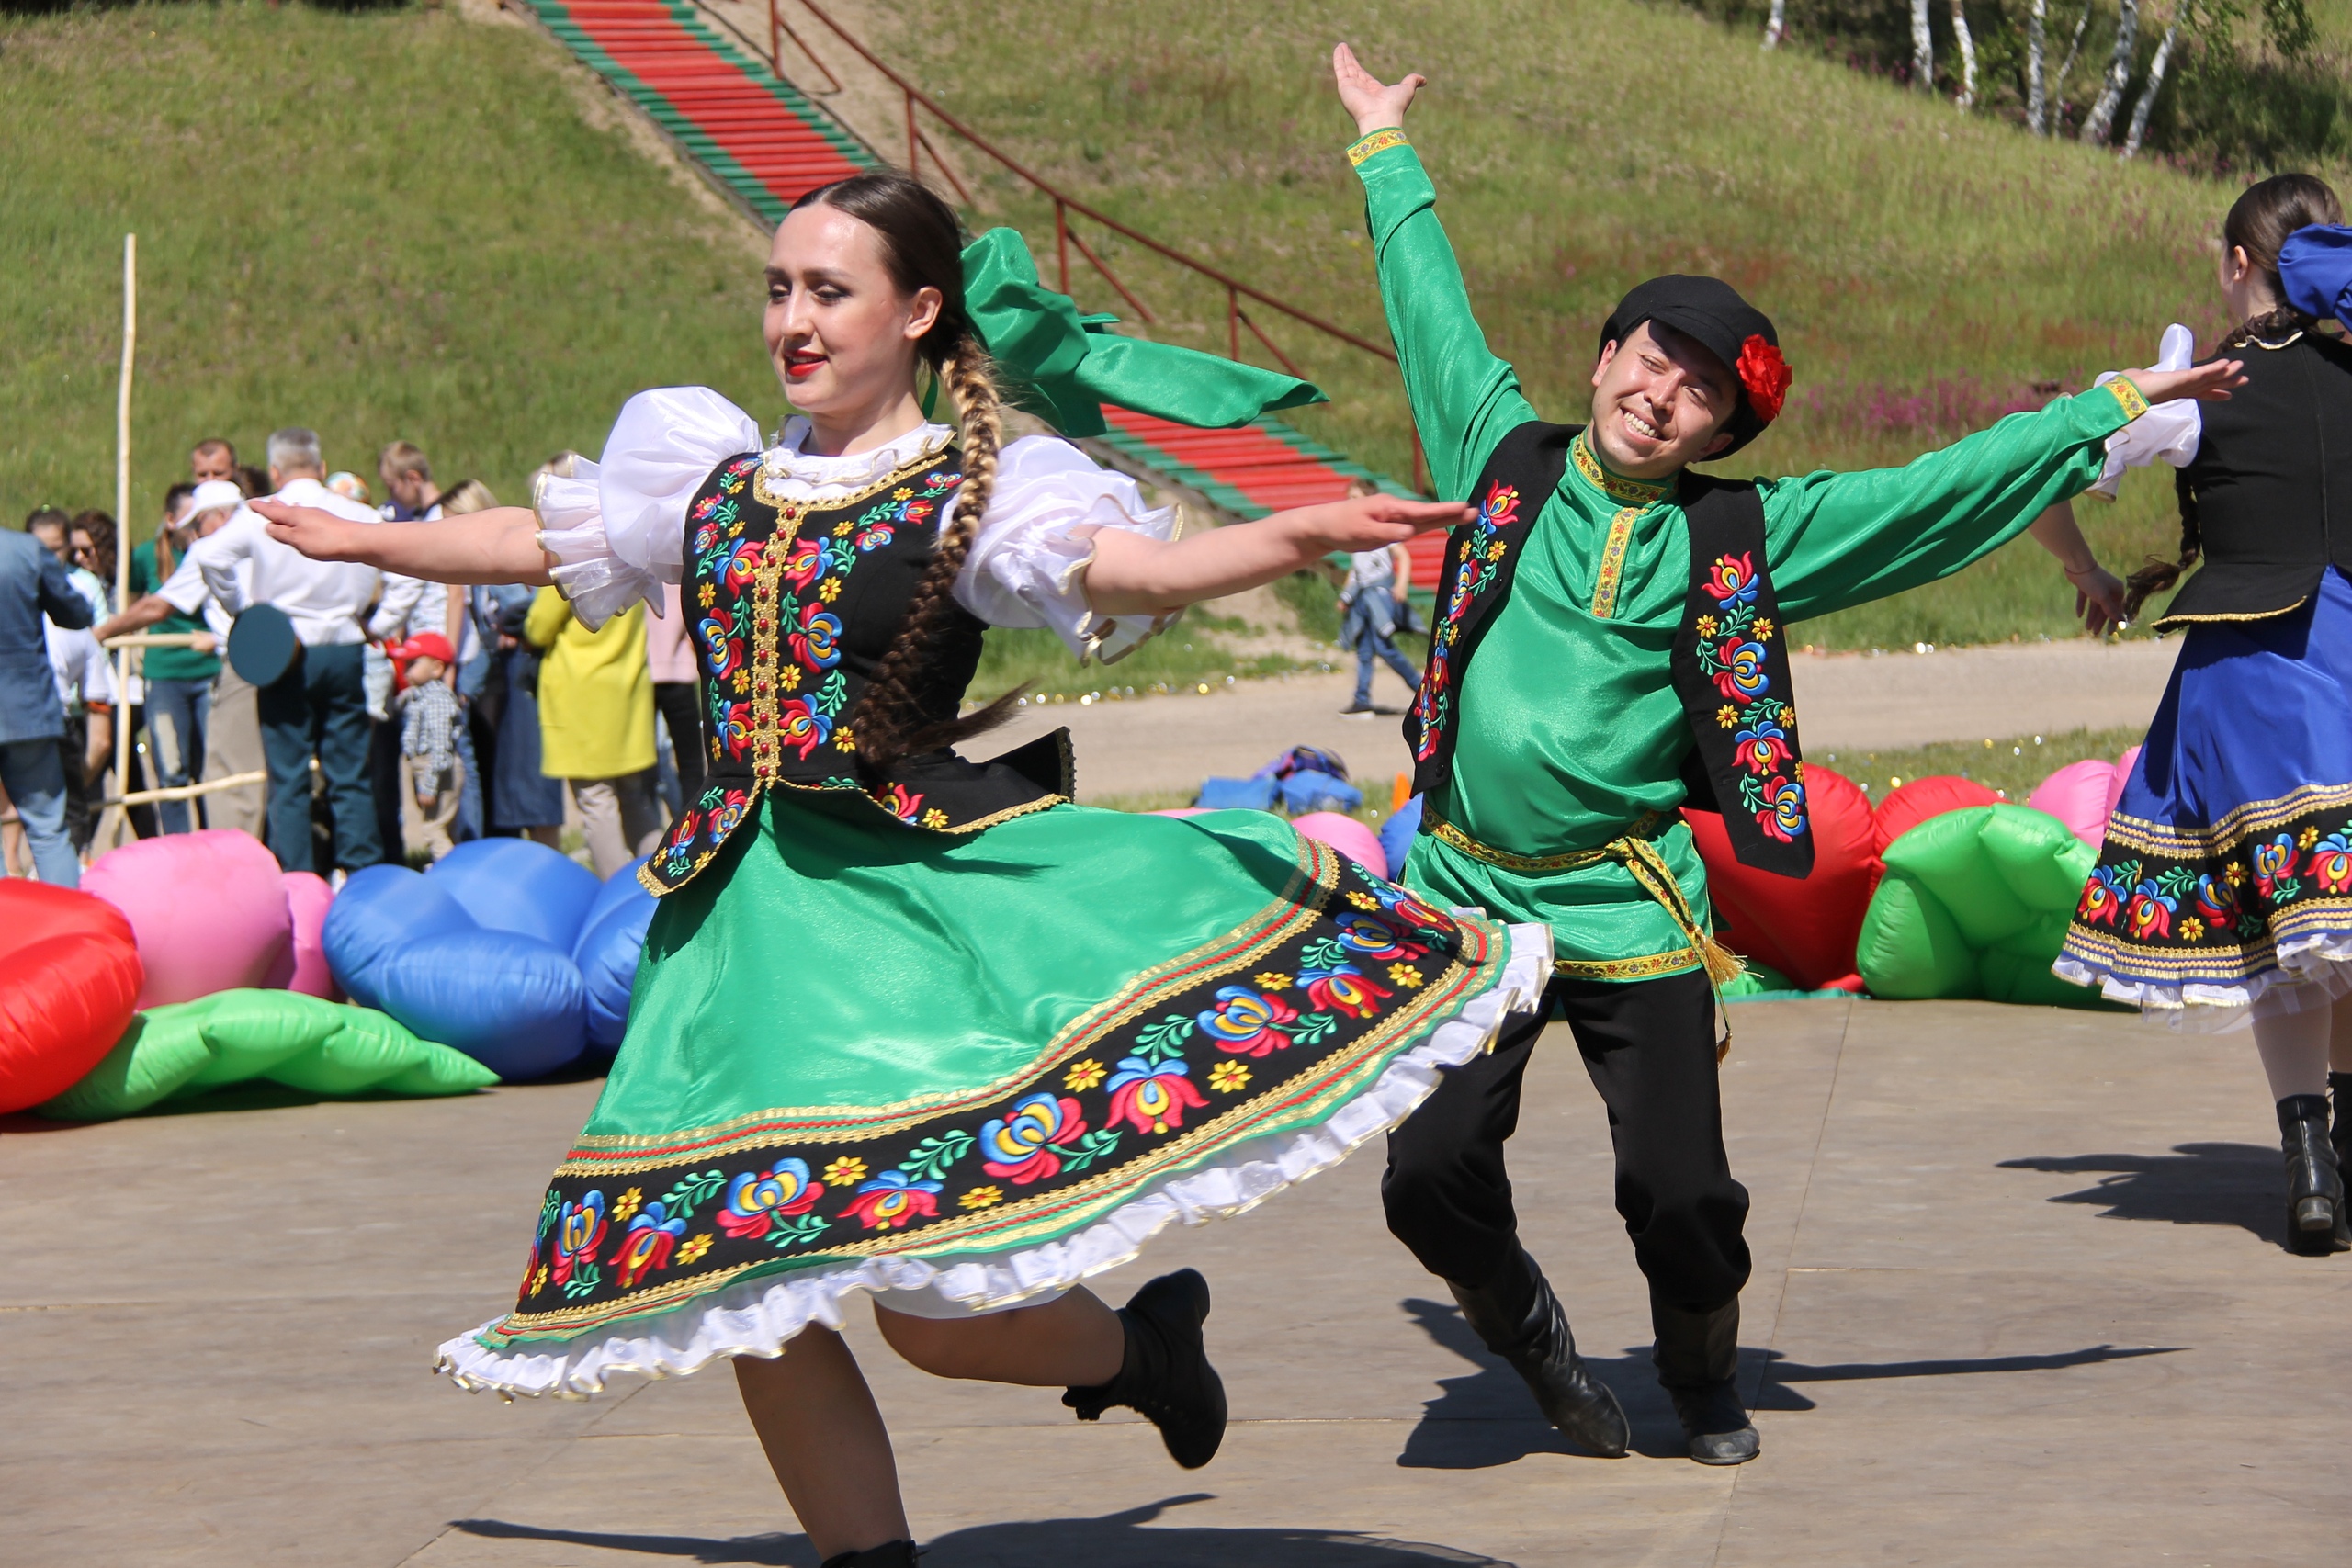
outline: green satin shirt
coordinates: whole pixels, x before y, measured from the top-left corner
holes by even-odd
[[[1543,857],[1597,848],[1624,834],[1645,813],[1675,809],[1686,793],[1678,776],[1690,739],[1668,661],[1689,586],[1688,525],[1670,487],[1611,476],[1579,438],[1560,488],[1536,517],[1517,566],[1510,596],[1487,630],[1460,685],[1453,783],[1437,809],[1475,840],[1516,856]],[[2025,529],[2048,505],[2088,489],[2104,463],[2104,440],[2145,405],[2120,381],[2022,413],[1899,468],[1760,479],[1770,572],[1784,616],[1797,621],[1895,593],[1960,570]],[[1510,366],[1490,352],[1474,315],[1423,165],[1398,132],[1374,132],[1350,150],[1364,188],[1383,300],[1439,495],[1464,499],[1493,450],[1510,429],[1537,417]],[[1496,917],[1551,925],[1559,973],[1575,977],[1630,981],[1696,967],[1699,960],[1668,914],[1615,862],[1568,872],[1512,873],[1422,834],[1415,839],[1403,880],[1446,905],[1480,905]],[[1687,829],[1678,821],[1656,841],[1694,909],[1705,908],[1705,874]]]

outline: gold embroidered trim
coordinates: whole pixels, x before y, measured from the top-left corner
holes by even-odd
[[[2168,614],[2158,618],[2152,628],[2161,632],[2176,625],[2247,623],[2275,618],[2290,614],[2310,602],[2311,595],[2306,594],[2287,606],[2274,611],[2243,614],[2188,615],[2176,615]]]
[[[2149,406],[2142,393],[2126,377],[2120,375],[2104,384],[2107,390],[2110,392],[2120,405],[2128,420],[2135,420],[2147,412]]]
[[[2352,785],[2305,785],[2277,800],[2246,803],[2204,829],[2184,830],[2121,814],[2111,817],[2105,836],[2108,844],[2178,860],[2218,859],[2232,856],[2246,838],[2274,829],[2316,811],[2352,807]]]
[[[916,1122],[960,1105],[986,1103],[1077,1054],[1100,1034],[1151,1007],[1160,987],[1221,953],[1235,953],[1234,966],[1247,967],[1304,923],[1318,918],[1337,890],[1340,866],[1336,851],[1300,835],[1298,855],[1280,893],[1249,919],[1176,957],[1139,973],[1120,993],[1079,1015],[1036,1057],[996,1082],[950,1095],[922,1096],[884,1105],[764,1109],[704,1126],[655,1135],[582,1134],[557,1174],[593,1174],[648,1167],[616,1167],[603,1160],[574,1166],[578,1156],[609,1152],[619,1155],[710,1140],[712,1154],[738,1146],[726,1141],[752,1127],[858,1119],[857,1138],[899,1130],[866,1120],[877,1116],[910,1116]],[[796,1129],[793,1135],[821,1141]]]
[[[1581,960],[1555,960],[1553,966],[1555,976],[1566,978],[1604,980],[1631,980],[1647,978],[1702,966],[1702,960],[1695,949],[1687,945],[1677,950],[1638,958],[1594,961]]]
[[[2231,983],[2227,975],[2215,978],[2216,968],[2238,967],[2247,975],[2274,964],[2277,941],[2300,935],[2310,930],[2343,930],[2352,926],[2352,898],[2310,898],[2268,917],[2261,938],[2249,943],[2212,942],[2186,950],[2137,943],[2119,934],[2077,924],[2071,928],[2061,951],[2066,954],[2087,959],[2117,973],[2119,978],[2127,980],[2149,972],[2188,983]]]
[[[1357,1096],[1398,1036],[1429,1028],[1431,1016],[1459,1005],[1476,987],[1497,984],[1510,949],[1476,922],[1463,921],[1466,951],[1413,999],[1360,1038],[1345,1060],[1328,1064],[1322,1081],[1301,1097],[1266,1096],[1232,1112],[1185,1129],[1143,1156],[1068,1186],[948,1219],[923,1231],[919,1247],[910,1247],[906,1237],[883,1231],[828,1247],[820,1261],[889,1254],[932,1256],[951,1248],[1001,1252],[1069,1233],[1073,1214],[1144,1188],[1168,1170],[1181,1168],[1211,1146],[1238,1145],[1270,1120],[1313,1120],[1328,1115],[1335,1103]],[[510,1314],[488,1333],[492,1341],[559,1336],[619,1318],[647,1314],[678,1301],[703,1295],[738,1278],[788,1271],[765,1265],[745,1264],[641,1291],[595,1307]],[[625,1174],[601,1166],[594,1170],[557,1174]]]
[[[1664,499],[1675,491],[1674,481],[1654,482],[1622,478],[1610,473],[1589,448],[1586,432],[1580,431],[1573,440],[1570,448],[1571,458],[1580,476],[1620,504],[1645,505]]]
[[[1526,874],[1579,870],[1621,858],[1606,848],[1535,857],[1519,855],[1483,844],[1451,823],[1437,818],[1430,829],[1433,837],[1472,857],[1502,869]],[[1654,839],[1675,820],[1671,815],[1651,810],[1635,820],[1617,841]]]
[[[1394,147],[1410,145],[1408,138],[1400,128],[1387,128],[1368,133],[1347,149],[1347,155],[1351,165],[1359,167],[1367,160],[1379,152]]]
[[[1627,506],[1618,511],[1612,518],[1601,555],[1589,612],[1597,618],[1610,618],[1613,613],[1623,560],[1634,523],[1645,509],[1639,506]]]

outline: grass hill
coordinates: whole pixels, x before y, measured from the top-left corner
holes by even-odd
[[[1050,178],[1149,232],[1176,237],[1267,288],[1357,330],[1377,333],[1380,321],[1357,185],[1340,152],[1352,133],[1328,85],[1328,49],[1343,37],[1383,75],[1418,68],[1432,79],[1411,121],[1489,339],[1551,417],[1581,417],[1596,326],[1625,287],[1659,270],[1721,272],[1773,311],[1798,377],[1790,416],[1737,460],[1743,473],[1894,463],[2038,399],[2035,382],[2079,389],[2098,371],[2145,361],[2167,321],[2188,321],[2209,344],[2223,325],[2207,248],[2235,187],[2023,135],[1793,51],[1770,56],[1689,11],[1623,0],[1464,0],[1440,6],[1334,0],[1167,0],[1150,6],[1078,6],[1060,0],[907,0],[866,8],[881,44],[953,109]],[[1905,599],[1811,624],[1800,635],[1841,646],[2064,635],[2071,598],[2046,558],[2028,545]],[[1277,336],[1335,395],[1333,408],[1299,412],[1312,434],[1393,473],[1409,467],[1405,403],[1391,368],[1279,326]],[[2124,565],[2177,539],[2169,479],[2133,474],[2119,506],[2080,508],[2106,559]],[[1173,319],[1165,336],[1221,347],[1223,299],[1114,241],[1107,257]],[[985,187],[1004,220],[1049,235],[1050,214],[1000,179]],[[1098,284],[1089,304],[1120,308]]]
[[[1016,153],[1107,209],[1359,330],[1380,331],[1360,207],[1322,61],[1333,38],[1351,37],[1377,70],[1422,69],[1435,80],[1414,121],[1488,333],[1548,413],[1573,418],[1594,326],[1625,284],[1664,268],[1720,270],[1774,310],[1800,376],[1792,416],[1741,460],[1757,470],[1896,461],[2031,399],[2030,387],[2144,358],[2166,320],[2217,329],[2206,247],[2230,188],[2021,137],[1796,53],[1770,57],[1687,12],[1617,0],[1459,0],[1450,6],[1218,0],[1087,7],[1061,0],[872,0],[856,16],[886,54]],[[0,318],[13,372],[0,383],[0,511],[110,503],[120,234],[140,231],[142,283],[134,534],[198,436],[225,434],[254,457],[271,424],[316,423],[334,465],[369,470],[377,444],[400,435],[426,446],[445,479],[473,474],[514,499],[529,468],[559,446],[593,446],[628,391],[672,380],[709,381],[767,420],[782,409],[756,342],[758,246],[742,226],[646,148],[542,35],[416,7],[350,11],[232,2],[0,18],[0,86],[12,123],[0,146]],[[1934,589],[1807,628],[1838,646],[2064,634],[2063,585],[2042,558],[2018,550]],[[1388,367],[1273,327],[1338,400],[1300,419],[1316,434],[1396,474],[1410,468],[1402,394]],[[2111,561],[2171,544],[2169,486],[2135,475],[2120,507],[2087,517]],[[1164,336],[1220,346],[1223,305],[1115,243],[1109,254],[1170,316]],[[983,183],[984,218],[1049,236],[1050,217],[1007,185]]]

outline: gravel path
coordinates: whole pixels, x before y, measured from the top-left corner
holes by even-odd
[[[2168,679],[2179,642],[2136,640],[2107,647],[2085,640],[1883,654],[1798,654],[1794,671],[1804,741],[1811,753],[2143,725],[2153,713]],[[1064,724],[1076,742],[1079,787],[1085,799],[1191,788],[1207,774],[1246,774],[1288,746],[1306,743],[1337,750],[1360,781],[1377,781],[1409,766],[1396,716],[1351,720],[1337,713],[1352,694],[1351,674],[1316,674],[1214,688],[1210,694],[1055,705],[1028,713],[974,749],[988,755]],[[1408,694],[1384,670],[1376,674],[1375,702],[1400,712]]]

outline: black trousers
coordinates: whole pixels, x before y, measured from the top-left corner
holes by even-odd
[[[1730,1173],[1723,1142],[1713,990],[1703,972],[1626,984],[1555,979],[1539,1013],[1513,1018],[1489,1055],[1443,1073],[1437,1091],[1391,1135],[1382,1193],[1390,1229],[1433,1274],[1476,1288],[1495,1279],[1518,1245],[1517,1222],[1503,1147],[1517,1128],[1523,1075],[1547,1019],[1555,1011],[1568,1022],[1590,1078],[1606,1103],[1616,1159],[1615,1200],[1655,1299],[1687,1311],[1708,1312],[1735,1297],[1749,1277],[1750,1257],[1742,1234],[1749,1196]]]

